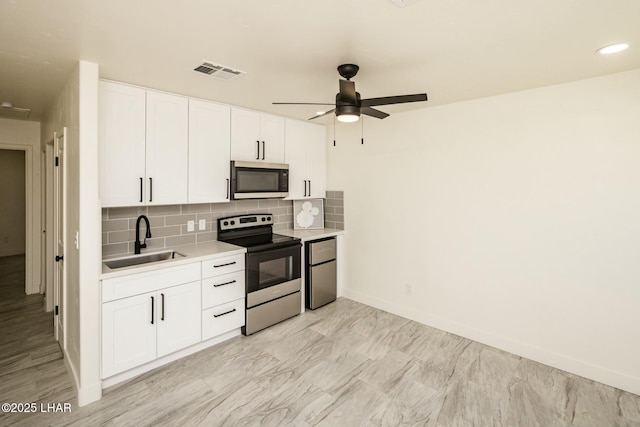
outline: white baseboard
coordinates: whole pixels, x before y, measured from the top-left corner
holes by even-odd
[[[600,366],[540,347],[482,330],[444,318],[426,313],[359,292],[348,288],[344,288],[344,297],[403,317],[448,332],[515,354],[522,357],[596,381],[640,396],[640,378],[631,376],[606,367]]]

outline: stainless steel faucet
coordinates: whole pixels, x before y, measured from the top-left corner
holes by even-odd
[[[135,242],[135,246],[134,253],[136,254],[140,254],[142,248],[146,248],[146,238],[151,238],[152,236],[150,230],[150,224],[148,219],[146,215],[141,215],[137,218],[136,225],[135,238],[136,238]],[[144,243],[140,243],[140,221],[144,219],[146,226],[146,233]]]

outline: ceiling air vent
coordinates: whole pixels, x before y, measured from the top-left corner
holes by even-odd
[[[245,73],[244,71],[239,70],[228,67],[220,64],[216,64],[208,61],[203,61],[203,63],[195,68],[194,67],[194,71],[202,73],[218,79],[227,80],[231,79]]]

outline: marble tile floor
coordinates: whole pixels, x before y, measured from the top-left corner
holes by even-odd
[[[336,302],[315,311],[310,311],[249,337],[238,337],[105,390],[102,400],[80,408],[76,403],[61,359],[56,359],[24,370],[26,374],[19,377],[0,364],[1,401],[71,402],[71,413],[0,414],[0,425],[149,426],[443,426],[640,426],[640,397],[411,321],[341,297]]]

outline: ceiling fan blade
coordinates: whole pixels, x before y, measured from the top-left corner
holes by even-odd
[[[366,107],[382,105],[386,105],[404,103],[416,102],[427,101],[427,96],[426,92],[421,94],[406,95],[385,97],[373,98],[365,99],[361,100],[361,106]]]
[[[350,81],[339,79],[340,89],[340,101],[345,102],[351,104],[357,104],[356,92],[355,87],[355,83]]]
[[[382,111],[369,107],[361,107],[361,111],[360,109],[361,114],[363,114],[380,119],[384,119],[390,115]]]
[[[333,106],[336,104],[334,103],[314,103],[294,102],[273,102],[272,105],[329,105]]]
[[[317,118],[322,117],[326,115],[334,112],[336,110],[334,109],[327,111],[321,114],[319,114],[315,116],[308,119],[308,120],[312,120]],[[334,104],[329,104],[332,105]]]

